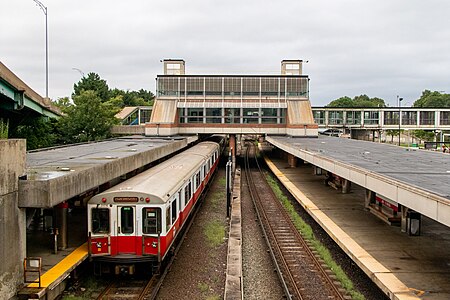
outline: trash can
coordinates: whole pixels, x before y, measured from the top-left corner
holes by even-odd
[[[421,226],[421,214],[417,212],[413,211],[409,211],[407,214],[408,224],[408,234],[411,236],[420,236]]]

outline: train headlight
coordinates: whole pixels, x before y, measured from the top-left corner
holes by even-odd
[[[153,242],[152,243],[152,247],[155,248],[157,247],[157,242],[155,241]]]

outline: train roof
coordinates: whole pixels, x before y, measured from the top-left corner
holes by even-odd
[[[214,142],[202,142],[163,162],[123,182],[118,184],[107,190],[93,197],[89,202],[91,204],[102,204],[101,198],[107,198],[108,203],[112,202],[111,197],[150,197],[150,203],[157,204],[162,204],[166,202],[170,196],[180,188],[196,170],[208,159],[213,152],[219,148],[218,144]]]

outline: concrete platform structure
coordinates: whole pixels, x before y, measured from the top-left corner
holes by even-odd
[[[351,192],[344,194],[330,187],[324,186],[324,176],[315,175],[311,164],[301,164],[293,169],[286,160],[270,156],[267,164],[282,183],[305,209],[364,272],[392,299],[450,299],[450,228],[424,216],[422,222],[423,232],[422,236],[410,236],[402,233],[398,227],[390,226],[385,223],[365,209],[365,189],[359,186],[354,186]]]
[[[303,136],[316,137],[318,133],[318,126],[314,123],[309,96],[309,77],[302,74],[302,60],[282,60],[281,65],[281,75],[185,75],[185,61],[181,60],[164,60],[164,75],[157,75],[157,89],[156,98],[151,117],[150,122],[146,124],[145,133],[151,136],[167,136],[179,134],[210,134],[215,133],[238,134],[287,134],[293,136]]]
[[[422,150],[413,150],[385,144],[322,136],[317,139],[305,139],[269,136],[266,141],[300,159],[312,164],[321,169],[336,175],[341,178],[343,183],[347,180],[347,184],[354,183],[366,189],[368,193],[366,199],[367,207],[373,201],[370,197],[372,192],[383,196],[391,200],[397,206],[402,218],[402,229],[407,230],[408,214],[415,211],[445,225],[450,227],[450,154]]]
[[[0,299],[8,299],[13,296],[23,280],[22,274],[22,263],[25,256],[26,247],[25,240],[25,210],[18,207],[18,177],[25,173],[25,157],[26,145],[25,140],[0,140]]]
[[[74,146],[56,148],[42,151],[30,152],[27,156],[27,165],[26,178],[22,178],[19,183],[19,207],[50,208],[64,201],[108,182],[182,149],[197,139],[197,137],[149,138],[137,136],[94,143],[82,144]]]
[[[23,261],[26,256],[39,255],[39,250],[47,250],[42,253],[52,254],[54,248],[63,253],[80,246],[71,244],[73,233],[85,235],[87,231],[81,226],[72,224],[69,209],[76,201],[82,202],[103,188],[129,177],[155,162],[184,148],[197,140],[197,136],[188,137],[150,138],[135,136],[94,143],[75,145],[68,147],[62,147],[26,153],[25,140],[0,140],[0,225],[1,230],[0,247],[0,289],[0,299],[11,299],[23,285]],[[27,231],[35,219],[46,220],[52,224],[44,226],[41,239],[37,241],[27,237]],[[51,266],[63,258],[56,255],[46,255],[45,266]],[[55,237],[49,231],[58,232],[56,245],[49,244],[48,239]],[[44,211],[49,211],[51,215],[46,215]],[[53,288],[54,283],[50,283],[49,287]],[[83,235],[79,239],[83,242]]]

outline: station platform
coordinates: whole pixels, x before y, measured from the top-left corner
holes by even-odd
[[[266,161],[271,170],[304,208],[312,216],[359,267],[392,299],[450,299],[450,228],[424,216],[422,218],[422,232],[420,236],[410,236],[398,227],[390,226],[365,209],[364,203],[365,189],[355,184],[349,194],[344,194],[330,187],[324,186],[324,176],[313,175],[313,166],[307,163],[291,169],[286,161],[272,157],[267,153]]]
[[[19,298],[38,299],[45,297],[45,299],[53,299],[61,293],[65,287],[64,280],[68,278],[73,270],[88,258],[88,254],[86,230],[86,210],[81,208],[75,208],[68,215],[68,246],[64,249],[58,249],[56,253],[54,251],[54,235],[47,229],[43,226],[42,222],[35,225],[32,224],[27,230],[27,257],[40,258],[42,262],[41,269],[41,283],[39,288],[36,273],[36,283],[28,283],[18,294]],[[34,279],[33,274],[29,278]]]

